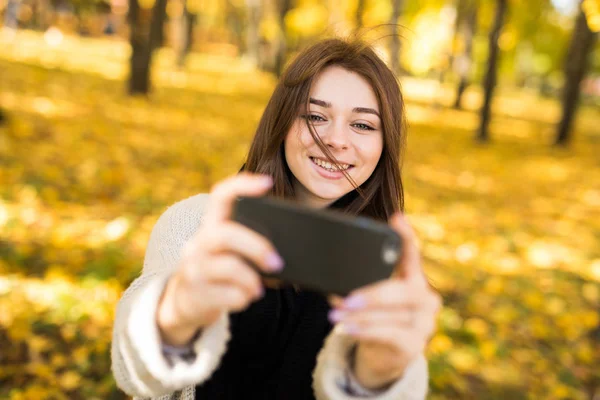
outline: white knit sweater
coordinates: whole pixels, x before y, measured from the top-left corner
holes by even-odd
[[[148,398],[164,400],[194,400],[195,386],[207,380],[218,367],[230,337],[228,316],[224,313],[217,322],[205,329],[194,345],[198,357],[190,364],[182,361],[170,366],[162,355],[159,332],[155,320],[156,309],[166,281],[177,265],[183,246],[195,233],[201,222],[208,195],[200,194],[174,204],[162,214],[152,231],[146,253],[142,273],[124,293],[117,306],[111,353],[113,374],[119,387],[128,394],[137,398]],[[347,354],[353,342],[352,338],[334,329],[326,339],[317,359],[317,364],[313,374],[313,389],[317,400],[348,400],[353,399],[339,387],[347,367]],[[420,400],[426,397],[428,377],[426,360],[422,355],[408,367],[403,377],[383,393],[371,398],[379,400]]]

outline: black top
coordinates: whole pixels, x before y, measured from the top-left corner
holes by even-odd
[[[324,295],[316,292],[305,290],[298,291],[289,285],[278,289],[266,289],[264,297],[251,305],[244,312],[230,314],[230,327],[232,336],[219,366],[210,379],[196,387],[196,400],[243,399],[311,400],[315,399],[312,387],[312,374],[316,364],[316,358],[332,328],[327,316],[330,307]]]

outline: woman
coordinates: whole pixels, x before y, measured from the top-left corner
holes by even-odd
[[[287,69],[268,104],[257,129],[243,172],[216,185],[209,195],[196,195],[173,205],[159,218],[149,241],[142,275],[126,290],[118,306],[113,336],[112,369],[119,386],[132,396],[169,399],[346,399],[358,396],[380,399],[424,399],[427,389],[427,366],[422,352],[434,329],[440,298],[429,287],[422,272],[415,236],[400,211],[403,206],[403,193],[399,167],[400,152],[404,139],[402,96],[396,78],[369,46],[362,43],[331,39],[317,43],[300,54]],[[229,220],[235,197],[271,195],[317,208],[329,207],[386,221],[403,237],[406,247],[393,277],[357,290],[345,299],[331,297],[330,302],[320,293],[263,280],[244,260],[249,260],[265,271],[276,271],[286,267],[274,248],[263,236]]]

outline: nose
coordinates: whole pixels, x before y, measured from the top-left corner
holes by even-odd
[[[345,125],[341,122],[340,122],[329,125],[325,131],[325,135],[321,136],[323,143],[332,149],[339,150],[346,149],[349,147],[349,143],[348,130]]]

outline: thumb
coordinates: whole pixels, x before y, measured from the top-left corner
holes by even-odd
[[[422,268],[420,253],[417,239],[413,229],[408,222],[405,216],[400,213],[395,213],[390,219],[390,225],[400,236],[402,240],[402,254],[396,268],[396,274],[401,277],[407,280],[420,279],[425,280]]]

